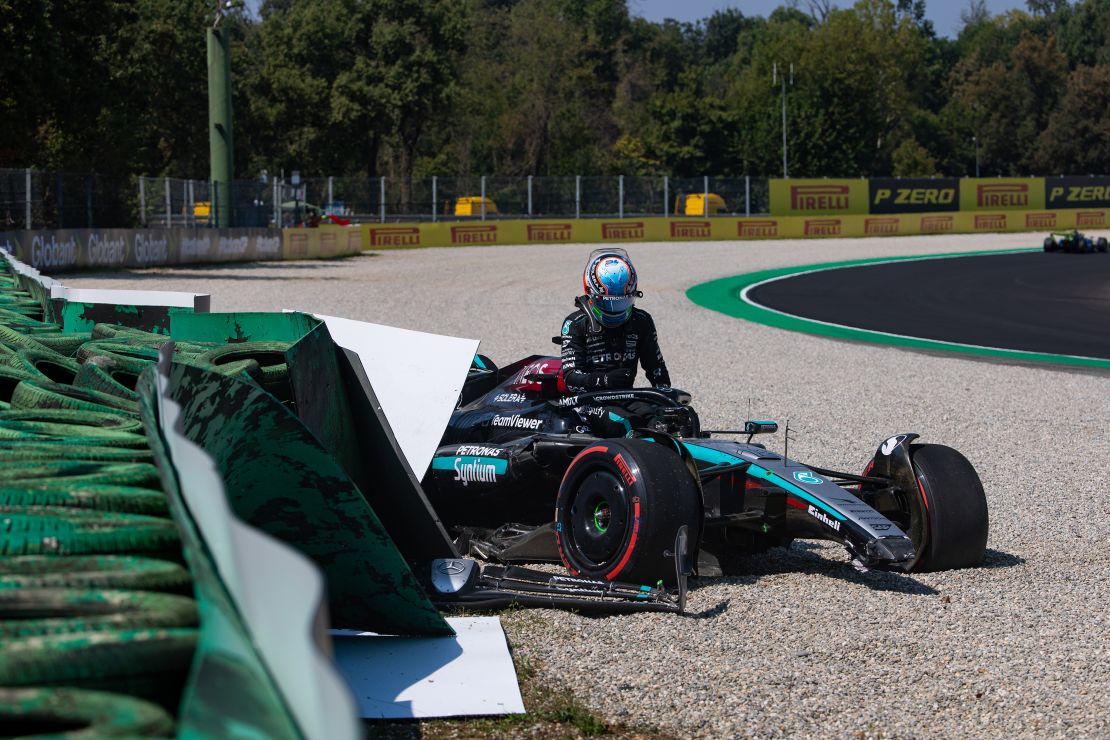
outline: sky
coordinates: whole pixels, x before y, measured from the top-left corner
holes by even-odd
[[[630,10],[634,14],[655,22],[670,18],[680,21],[691,22],[707,18],[717,10],[732,8],[738,9],[746,16],[767,16],[776,8],[787,3],[783,0],[627,0]],[[926,15],[933,23],[938,36],[955,38],[962,26],[959,14],[969,6],[970,0],[926,0]],[[993,15],[1016,9],[1026,10],[1025,0],[986,0],[986,8]],[[255,15],[262,0],[247,0],[247,7]],[[854,0],[842,0],[831,3],[837,7],[850,7]],[[799,7],[805,10],[807,6],[805,0],[799,0]]]
[[[729,8],[739,9],[745,16],[767,16],[776,8],[787,3],[783,0],[627,0],[632,13],[655,22],[670,18],[680,21],[692,22],[706,18],[718,10]],[[933,22],[937,36],[955,38],[961,28],[960,13],[969,6],[968,0],[926,0],[926,17]],[[986,0],[986,7],[993,16],[1014,9],[1026,10],[1025,0]],[[836,7],[847,8],[853,4],[853,0],[843,0],[831,3]],[[806,0],[799,0],[799,9],[807,10]]]

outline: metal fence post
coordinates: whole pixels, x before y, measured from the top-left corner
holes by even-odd
[[[185,193],[187,216],[187,221],[190,227],[195,227],[196,224],[195,219],[196,210],[195,205],[195,199],[194,182],[191,180],[187,180],[185,186]]]
[[[575,198],[576,214],[575,218],[578,219],[581,217],[581,175],[576,175],[576,189]]]
[[[385,176],[381,176],[380,181],[380,222],[385,224],[386,212],[386,205],[385,201],[386,197],[386,180]]]
[[[168,177],[164,177],[165,205],[165,213],[166,221],[165,226],[168,227],[172,226],[172,206],[171,185]]]
[[[333,176],[329,176],[327,184],[328,190],[328,198],[327,209],[328,209],[334,212],[333,180]]]
[[[480,206],[481,220],[484,221],[486,217],[486,176],[480,176]]]
[[[624,217],[624,175],[618,175],[619,195],[619,219]]]
[[[32,188],[31,168],[25,169],[25,227],[28,231],[32,229],[32,205],[31,186]]]
[[[527,187],[528,209],[528,214],[531,218],[533,214],[533,176],[529,175],[527,178]]]
[[[434,224],[437,220],[438,207],[437,204],[438,197],[437,196],[437,176],[432,176],[431,193],[431,201],[432,221]]]
[[[145,227],[147,226],[146,213],[145,190],[145,177],[141,176],[139,178],[140,219],[141,224]]]
[[[663,207],[663,214],[664,218],[669,217],[669,177],[664,175]]]
[[[703,200],[703,216],[707,217],[709,214],[709,180],[708,176],[703,176],[704,193]]]
[[[750,176],[746,175],[745,178],[745,215],[749,218],[751,214],[750,203]]]

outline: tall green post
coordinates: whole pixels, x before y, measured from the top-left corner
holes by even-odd
[[[207,52],[209,107],[210,169],[213,192],[210,213],[210,224],[220,228],[232,226],[231,209],[231,186],[234,170],[234,159],[230,73],[230,40],[226,28],[208,28],[207,33]]]

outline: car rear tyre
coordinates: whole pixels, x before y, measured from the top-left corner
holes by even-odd
[[[637,583],[675,585],[676,579],[673,550],[679,527],[687,525],[691,543],[698,543],[702,521],[700,495],[687,467],[677,455],[660,445],[635,439],[603,440],[581,452],[568,467],[559,490],[556,507],[556,534],[560,554],[566,567],[576,575]]]
[[[987,503],[981,482],[973,466],[961,453],[947,446],[931,444],[911,445],[910,453],[918,488],[903,501],[902,526],[913,542],[919,557],[911,569],[916,572],[939,571],[979,566],[984,558],[989,526]]]

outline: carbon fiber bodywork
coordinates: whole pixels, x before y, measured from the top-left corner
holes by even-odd
[[[561,478],[576,455],[601,438],[632,436],[660,443],[659,454],[679,454],[701,489],[705,521],[697,552],[699,575],[718,574],[731,553],[757,551],[801,538],[830,540],[844,544],[855,567],[908,570],[917,558],[901,501],[917,485],[907,446],[917,435],[899,435],[886,440],[875,453],[874,469],[867,477],[805,465],[751,441],[754,434],[778,430],[772,422],[749,422],[746,441],[703,431],[687,394],[676,390],[633,389],[568,395],[559,392],[558,359],[533,356],[499,370],[482,358],[475,367],[422,485],[440,516],[471,551],[508,560],[537,560],[537,536],[527,538],[527,548],[519,548],[522,531],[551,523]],[[552,536],[547,559],[559,560]]]

